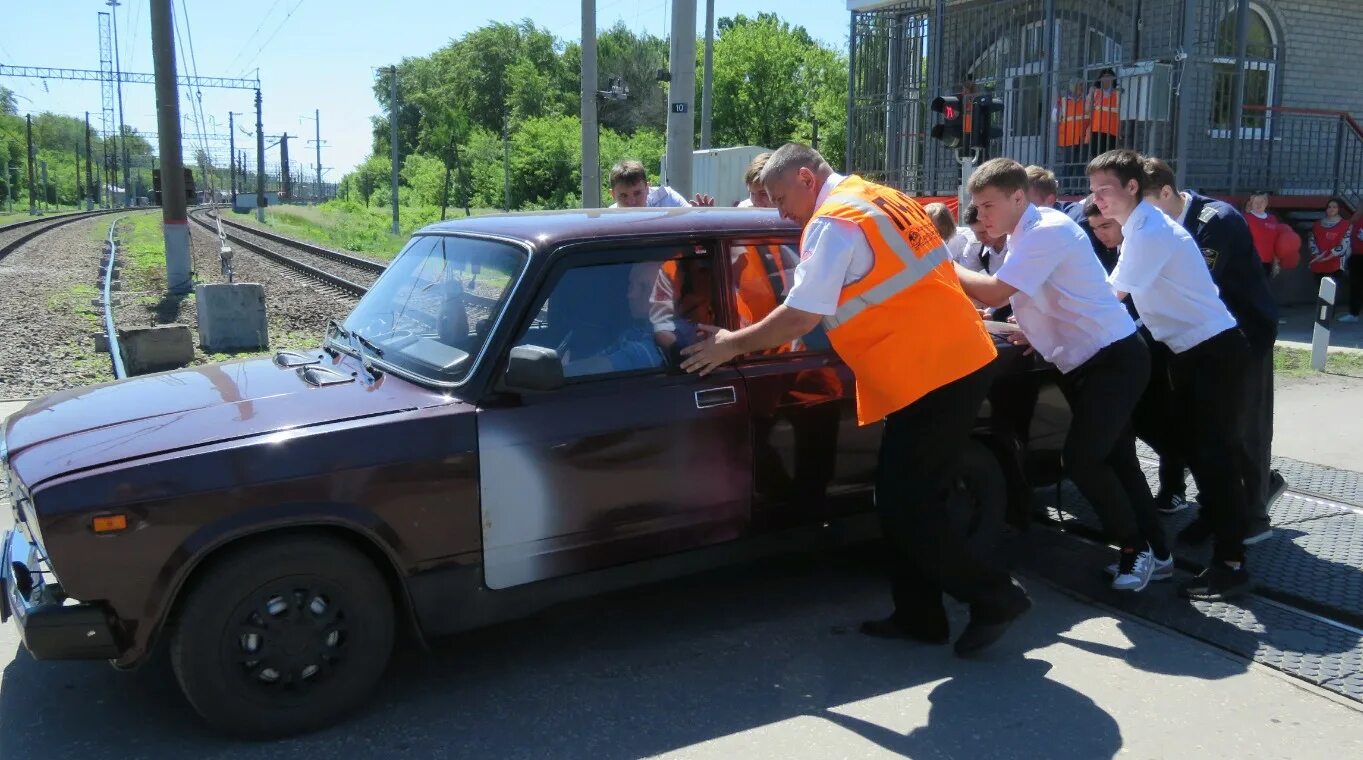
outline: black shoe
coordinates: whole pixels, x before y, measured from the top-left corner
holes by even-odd
[[[1162,492],[1156,498],[1156,507],[1159,512],[1166,515],[1175,514],[1191,507],[1184,494],[1176,493],[1167,494]]]
[[[1012,623],[1028,611],[1032,607],[1032,602],[1021,585],[1014,579],[1010,588],[1000,599],[972,605],[970,622],[955,642],[954,649],[957,656],[966,657],[986,648],[1000,639]]]
[[[1275,470],[1270,471],[1269,493],[1265,502],[1265,510],[1286,490],[1287,486],[1284,478],[1279,471]]]
[[[905,639],[927,644],[939,645],[947,643],[949,639],[949,627],[944,613],[939,617],[927,616],[933,619],[905,622],[894,616],[878,620],[869,620],[862,623],[859,630],[863,635],[879,638],[896,639]]]
[[[1192,545],[1200,544],[1208,540],[1214,532],[1212,521],[1204,515],[1200,515],[1177,534],[1177,540],[1181,543]]]
[[[1220,601],[1238,596],[1248,591],[1251,584],[1249,574],[1243,565],[1238,569],[1233,569],[1221,562],[1214,562],[1213,565],[1194,578],[1184,583],[1180,589],[1181,595],[1190,599],[1206,601]]]

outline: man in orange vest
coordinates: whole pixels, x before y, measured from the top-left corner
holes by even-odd
[[[1059,149],[1059,172],[1062,182],[1082,175],[1087,159],[1082,153],[1084,145],[1088,142],[1088,119],[1082,80],[1076,78],[1072,83],[1070,91],[1062,95],[1058,100],[1055,117],[1057,125],[1057,145]],[[1071,190],[1066,181],[1066,191]]]
[[[1095,157],[1116,148],[1119,131],[1119,93],[1115,86],[1116,76],[1112,68],[1105,68],[1100,73],[1098,81],[1090,91],[1089,105],[1090,113],[1089,129],[1090,157]]]
[[[973,554],[951,514],[962,454],[991,381],[995,346],[961,287],[940,235],[918,203],[891,188],[836,174],[818,152],[802,144],[788,143],[772,155],[760,178],[783,217],[804,225],[795,283],[784,303],[756,324],[733,332],[707,327],[712,337],[685,350],[684,370],[706,374],[737,356],[779,345],[805,335],[822,322],[832,346],[855,375],[858,421],[863,425],[884,421],[875,496],[893,561],[892,581],[895,610],[889,618],[865,622],[860,630],[869,635],[945,644],[950,634],[942,597],[943,591],[970,605],[972,619],[954,644],[958,655],[969,655],[995,642],[1032,605],[1024,590],[994,563]]]

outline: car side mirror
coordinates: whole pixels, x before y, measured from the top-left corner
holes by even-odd
[[[565,385],[565,379],[562,363],[557,352],[552,349],[531,345],[518,345],[510,350],[508,362],[502,385],[506,390],[539,392],[555,390]]]

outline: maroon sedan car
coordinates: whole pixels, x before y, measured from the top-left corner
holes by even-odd
[[[0,430],[0,461],[16,522],[4,541],[0,617],[13,618],[36,659],[105,658],[121,669],[138,665],[163,640],[187,699],[212,723],[235,734],[280,735],[323,726],[363,701],[382,674],[400,629],[425,639],[516,617],[568,598],[649,581],[767,552],[874,535],[871,493],[880,429],[855,423],[853,380],[820,331],[779,349],[743,357],[705,378],[678,370],[680,351],[704,324],[739,326],[760,319],[784,298],[798,258],[798,230],[767,210],[636,209],[512,214],[439,223],[418,232],[342,324],[331,324],[320,349],[169,372],[61,392],[30,404]],[[1051,479],[1068,415],[1045,365],[1003,343],[994,393],[982,411],[963,479],[971,504],[961,514],[973,542],[988,551],[1011,522],[1024,524],[1029,486]]]

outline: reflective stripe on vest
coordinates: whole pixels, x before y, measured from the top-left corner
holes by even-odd
[[[826,329],[835,329],[856,316],[869,307],[882,303],[915,284],[950,257],[944,245],[938,246],[920,258],[916,255],[888,217],[881,210],[857,195],[834,194],[828,200],[859,209],[868,215],[887,244],[904,266],[903,270],[864,292],[841,303],[834,314],[823,319]]]
[[[1093,110],[1092,117],[1092,131],[1116,136],[1119,129],[1119,99],[1118,92],[1114,89],[1105,93],[1100,89],[1094,91],[1092,101]]]

